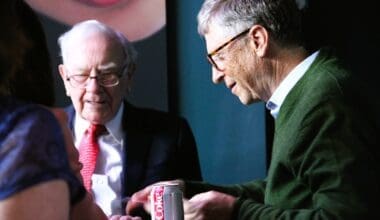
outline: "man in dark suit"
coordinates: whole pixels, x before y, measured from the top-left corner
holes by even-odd
[[[59,65],[59,69],[67,94],[71,99],[74,105],[67,108],[70,127],[73,133],[75,144],[80,153],[80,159],[83,164],[82,175],[84,180],[84,184],[93,195],[96,202],[108,216],[123,214],[124,203],[123,199],[149,184],[162,180],[177,178],[196,180],[201,180],[201,174],[197,150],[192,133],[185,119],[155,110],[138,108],[128,103],[124,98],[128,90],[135,67],[136,56],[133,47],[123,35],[98,21],[91,20],[75,24],[72,29],[62,35],[59,39],[63,64]],[[94,128],[94,133],[90,132],[89,127]],[[94,135],[94,139],[89,138]]]

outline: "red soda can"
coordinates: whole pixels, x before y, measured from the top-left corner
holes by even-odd
[[[184,218],[183,203],[182,198],[183,196],[181,190],[179,189],[179,185],[175,184],[157,184],[153,186],[150,194],[151,206],[151,220],[183,220]]]

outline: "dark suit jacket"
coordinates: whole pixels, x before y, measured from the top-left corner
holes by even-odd
[[[200,167],[196,145],[193,135],[187,122],[182,118],[171,115],[167,113],[150,109],[138,108],[133,106],[127,102],[124,102],[125,106],[122,119],[122,126],[125,133],[124,140],[124,145],[122,185],[122,197],[128,196],[148,185],[159,181],[179,178],[193,180],[202,180]],[[73,131],[73,120],[75,113],[73,106],[68,106],[66,110],[69,116],[69,126]]]

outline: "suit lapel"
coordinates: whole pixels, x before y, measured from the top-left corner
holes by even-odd
[[[124,196],[128,196],[132,194],[132,192],[139,190],[143,187],[144,178],[146,170],[147,159],[152,138],[148,132],[145,132],[143,120],[144,116],[140,114],[134,107],[125,102],[125,110],[123,114],[123,128],[125,132],[124,142],[123,167],[122,191]]]

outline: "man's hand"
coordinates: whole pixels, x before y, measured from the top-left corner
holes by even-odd
[[[227,220],[231,219],[232,215],[233,208],[236,198],[230,195],[214,191],[210,191],[204,193],[198,194],[194,196],[189,200],[184,200],[184,208],[185,220],[216,220],[214,219],[223,220]]]

